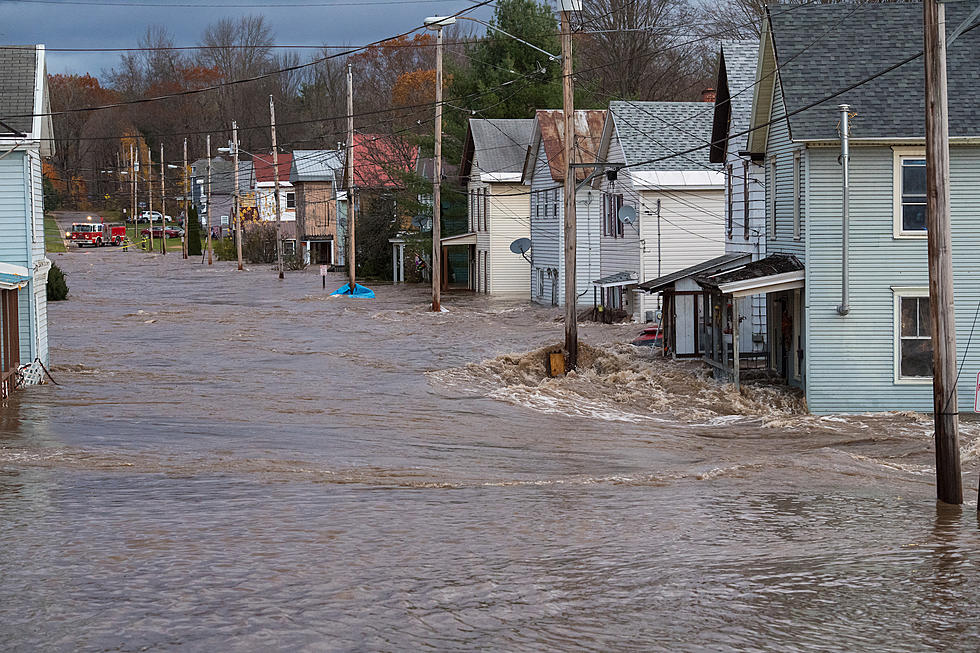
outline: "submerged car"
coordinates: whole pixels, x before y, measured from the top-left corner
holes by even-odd
[[[660,325],[654,325],[646,327],[631,343],[636,346],[646,346],[662,348],[663,344],[663,333]]]

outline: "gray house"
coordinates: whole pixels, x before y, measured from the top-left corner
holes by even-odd
[[[234,226],[233,206],[234,194],[234,166],[231,160],[219,156],[211,159],[211,206],[208,205],[207,194],[208,159],[204,158],[194,161],[191,166],[191,198],[202,225],[206,224],[207,212],[211,212],[210,225],[222,235],[229,235]],[[254,170],[252,161],[239,161],[239,192],[244,206],[255,201],[251,199],[254,178]]]
[[[703,280],[723,303],[765,293],[771,367],[805,390],[809,410],[816,413],[933,409],[925,211],[923,62],[920,57],[883,75],[884,70],[922,50],[922,6],[914,3],[848,4],[777,6],[768,15],[762,36],[747,154],[766,169],[766,258]],[[962,34],[948,52],[949,114],[953,256],[957,339],[964,370],[959,385],[960,411],[973,411],[974,382],[980,369],[980,346],[966,347],[980,296],[980,221],[980,86],[976,83],[980,30]],[[851,127],[849,252],[842,249],[842,172],[838,105],[850,105]],[[950,31],[965,18],[971,7],[947,6],[947,26]],[[844,264],[849,269],[849,312],[841,315]]]

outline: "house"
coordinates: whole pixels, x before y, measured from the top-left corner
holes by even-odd
[[[296,206],[295,190],[289,180],[293,157],[291,153],[278,153],[278,165],[274,167],[271,152],[262,156],[253,156],[254,173],[254,182],[253,187],[259,222],[277,220],[276,206],[278,201],[280,226],[284,252],[288,257],[297,253]],[[279,189],[278,198],[275,197],[275,169],[278,168]]]
[[[467,267],[467,287],[474,291],[489,294],[520,294],[526,297],[530,291],[530,260],[510,249],[511,244],[522,238],[530,238],[530,188],[521,181],[534,119],[469,119],[460,171],[460,181],[467,193],[467,228],[464,234],[442,239],[444,249],[465,248]],[[448,260],[448,251],[443,258]]]
[[[567,168],[564,153],[564,115],[562,110],[538,110],[535,117],[521,180],[530,189],[531,299],[536,303],[557,306],[564,306],[564,203],[563,188]],[[573,157],[576,185],[576,287],[579,306],[593,306],[592,281],[600,276],[600,194],[587,183],[593,168],[579,166],[596,163],[606,110],[581,110],[575,112]]]
[[[207,197],[208,159],[204,158],[194,161],[191,166],[191,198],[202,226],[208,224],[221,236],[229,236],[234,228],[234,161],[219,156],[211,159],[210,163],[211,185],[210,205]],[[254,170],[252,161],[239,161],[239,197],[243,206],[246,202],[254,183]],[[209,221],[208,216],[209,209],[211,213]]]
[[[914,57],[922,48],[922,6],[910,3],[810,5],[773,9],[767,16],[761,40],[746,155],[763,164],[766,177],[766,257],[704,281],[722,302],[737,302],[765,293],[769,346],[769,367],[805,391],[808,408],[814,413],[933,409],[927,258],[924,147],[925,120],[923,63]],[[963,373],[959,381],[959,411],[973,411],[975,370],[980,369],[980,348],[969,346],[973,319],[980,297],[980,225],[976,218],[980,205],[980,88],[976,83],[976,53],[980,51],[980,31],[964,32],[948,51],[948,85],[952,250],[957,338]],[[840,104],[848,105],[850,127],[849,248],[843,249],[843,172],[841,160]],[[947,26],[951,29],[966,19],[971,7],[947,6]],[[844,270],[849,270],[847,307],[843,307]],[[910,62],[881,74],[908,57]]]
[[[331,265],[338,263],[337,236],[337,206],[334,186],[337,172],[343,168],[343,150],[295,150],[293,156],[289,179],[295,191],[296,231],[302,255],[307,263],[317,265]]]
[[[725,254],[725,180],[721,165],[710,161],[707,146],[711,137],[714,105],[704,102],[645,102],[611,101],[598,150],[598,160],[608,162],[610,169],[595,180],[601,227],[600,239],[601,263],[599,273],[590,279],[600,294],[604,314],[648,322],[655,321],[658,310],[664,307],[659,288],[639,285]],[[663,322],[692,320],[697,294],[675,294]],[[685,355],[695,352],[693,341],[673,351]]]
[[[41,367],[49,363],[47,324],[46,284],[51,262],[45,255],[41,158],[54,155],[53,134],[49,103],[45,51],[44,45],[5,48],[0,51],[0,197],[0,397],[6,397],[15,385],[41,382]]]

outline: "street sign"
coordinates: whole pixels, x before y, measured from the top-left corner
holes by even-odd
[[[220,222],[222,226],[225,226],[229,225],[229,216],[225,215],[221,215],[223,216],[220,216]]]
[[[323,277],[327,276],[328,265],[321,265],[319,266],[320,272],[320,276],[324,276]],[[980,378],[980,375],[978,375],[978,378]]]

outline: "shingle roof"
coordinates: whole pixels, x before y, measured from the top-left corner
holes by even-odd
[[[708,147],[680,156],[674,156],[679,152],[698,146],[705,146],[710,142],[713,118],[713,104],[700,102],[644,102],[612,101],[610,107],[627,165],[654,159],[663,159],[636,166],[635,171],[684,170],[720,170],[720,166],[710,163]]]
[[[738,41],[722,41],[720,50],[717,83],[717,91],[711,140],[713,144],[711,160],[715,162],[722,162],[725,158],[725,143],[718,143],[722,139],[727,139],[728,135],[746,130],[750,125],[757,65],[759,53],[759,39]],[[746,149],[748,134],[734,138],[729,147],[737,152]]]
[[[787,111],[792,111],[865,79],[921,51],[923,47],[922,7],[920,3],[842,3],[799,6],[787,10],[785,4],[778,5],[780,11],[773,11],[770,21]],[[857,114],[852,123],[852,138],[895,138],[924,137],[924,63],[921,57],[880,77],[789,119],[792,139],[838,139],[836,109],[837,104],[848,103]],[[980,50],[980,29],[962,34],[947,51],[949,131],[951,136],[980,136],[980,80],[976,61]],[[947,32],[951,31],[965,19],[975,3],[948,3],[946,7]]]
[[[525,161],[529,142],[534,123],[534,119],[469,119],[469,137],[465,146],[461,173],[465,176],[469,175],[473,159],[476,159],[481,171],[493,173],[521,173]]]
[[[717,288],[721,285],[739,281],[762,278],[779,274],[804,270],[804,266],[794,255],[774,254],[731,271],[697,278],[697,282],[704,287]]]
[[[33,127],[33,118],[29,115],[34,112],[34,95],[37,65],[37,55],[36,46],[10,46],[0,49],[0,121],[19,133],[30,134]],[[0,125],[0,134],[11,132]]]
[[[272,152],[264,153],[260,156],[253,156],[253,162],[256,182],[259,183],[263,182],[270,183],[274,181],[275,175],[277,168],[280,182],[288,182],[290,178],[290,171],[293,157],[292,153],[279,153],[277,156],[277,165],[274,166],[272,162]]]
[[[290,171],[289,182],[333,182],[336,170],[343,168],[343,151],[335,150],[293,150],[293,162]]]
[[[644,282],[638,285],[638,289],[651,293],[660,291],[672,285],[682,279],[694,276],[702,275],[718,271],[737,263],[744,259],[751,258],[751,254],[735,253],[729,253],[713,258],[649,281]]]

